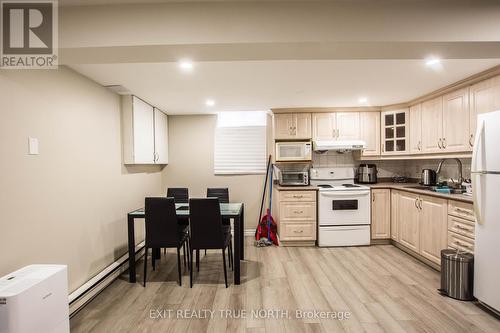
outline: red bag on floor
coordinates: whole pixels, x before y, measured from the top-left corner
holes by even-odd
[[[270,239],[275,245],[279,245],[278,239],[277,236],[277,226],[272,216],[270,216],[270,212],[268,208],[267,210],[267,214],[262,217],[257,229],[257,232],[255,236],[256,240],[260,240],[262,238],[267,238],[268,236],[268,217],[270,217],[271,222]]]

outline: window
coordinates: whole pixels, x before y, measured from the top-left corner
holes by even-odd
[[[215,136],[214,169],[214,174],[254,174],[265,173],[266,169],[266,130],[267,114],[263,111],[251,111],[249,112],[223,112],[218,114],[217,124]]]

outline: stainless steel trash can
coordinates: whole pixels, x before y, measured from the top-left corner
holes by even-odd
[[[474,261],[474,257],[472,254],[450,249],[445,249],[441,251],[441,289],[438,290],[443,294],[455,299],[460,300],[469,301],[474,299],[473,294]]]

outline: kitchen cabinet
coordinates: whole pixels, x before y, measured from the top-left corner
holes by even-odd
[[[353,140],[360,139],[360,117],[359,112],[334,112],[332,113],[314,113],[312,116],[313,140]]]
[[[424,257],[437,264],[440,264],[440,252],[447,247],[447,200],[435,197],[427,196],[419,196],[419,213],[420,254]]]
[[[360,139],[365,141],[366,145],[365,149],[361,153],[362,156],[376,156],[380,155],[380,116],[379,112],[360,112]]]
[[[371,192],[371,197],[372,201],[371,208],[371,239],[387,239],[391,238],[391,194],[389,189],[373,189]]]
[[[454,249],[474,253],[475,235],[475,217],[472,204],[456,201],[448,200],[448,232],[447,236],[448,240],[448,247]]]
[[[275,131],[274,135],[276,140],[289,139],[295,139],[299,140],[304,139],[311,139],[311,113],[289,113],[285,114],[274,114],[274,127]]]
[[[135,96],[127,95],[129,96],[122,96],[122,127],[124,164],[164,164],[168,163],[168,130],[167,115]]]
[[[287,190],[274,188],[273,196],[273,212],[278,229],[278,233],[280,240],[282,246],[314,246],[316,239],[317,222],[316,211],[316,190]]]
[[[469,136],[468,141],[470,149],[472,149],[474,143],[474,139],[477,123],[477,115],[484,113],[500,110],[500,75],[492,78],[485,80],[475,84],[470,87],[470,102],[469,125]]]
[[[410,154],[422,154],[422,112],[421,114],[422,105],[420,104],[409,107],[409,137],[410,135],[409,144],[409,150]]]
[[[391,216],[390,229],[391,239],[397,242],[399,242],[399,218],[398,214],[399,210],[398,211],[399,203],[399,192],[397,191],[391,191],[391,208],[390,212]]]
[[[382,150],[382,155],[397,155],[408,154],[409,149],[408,146],[408,122],[408,107],[403,109],[387,111],[381,112],[381,118]]]
[[[420,213],[418,204],[419,198],[417,194],[406,192],[399,192],[398,200],[397,215],[399,230],[399,242],[416,253],[420,253],[420,238],[419,217]]]
[[[443,99],[440,95],[440,97],[429,100],[422,103],[421,111],[422,133],[422,151],[425,153],[432,153],[441,152],[442,146],[442,119]]]
[[[445,152],[462,152],[470,150],[469,139],[469,131],[468,133],[470,119],[469,112],[469,88],[462,88],[443,96],[442,135],[442,150]]]

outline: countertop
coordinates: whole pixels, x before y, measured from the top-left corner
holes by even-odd
[[[443,198],[446,199],[456,200],[469,203],[473,203],[472,197],[467,195],[459,194],[449,194],[431,191],[430,190],[426,190],[407,188],[413,186],[418,186],[418,184],[412,183],[401,183],[383,182],[380,183],[372,184],[362,184],[371,188],[376,189],[378,188],[383,189],[388,189],[403,190],[409,192],[425,195]]]

